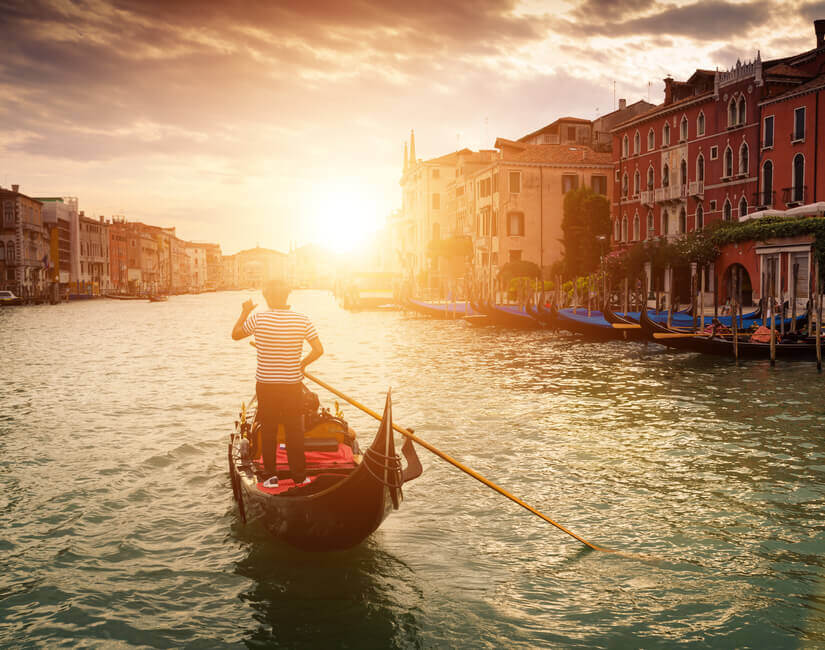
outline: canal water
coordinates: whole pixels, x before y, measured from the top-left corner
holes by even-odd
[[[261,294],[229,292],[173,297],[166,303],[102,301],[0,309],[0,646],[280,646],[292,648],[489,647],[809,647],[825,645],[825,393],[825,381],[812,364],[731,363],[634,343],[585,343],[559,334],[478,329],[396,313],[347,313],[325,292],[295,292],[292,306],[312,316],[328,353],[312,367],[317,375],[380,411],[386,390],[392,386],[395,420],[509,490],[586,540],[624,553],[587,551],[580,543],[420,449],[425,474],[406,487],[403,507],[360,547],[336,554],[304,554],[270,540],[260,526],[242,526],[233,505],[226,467],[226,441],[242,401],[253,394],[254,350],[228,336],[244,300]],[[377,424],[345,404],[341,408],[364,442],[371,439]]]

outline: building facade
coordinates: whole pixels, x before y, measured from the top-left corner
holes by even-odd
[[[0,258],[0,286],[22,297],[41,297],[47,289],[49,258],[51,248],[49,230],[44,227],[41,202],[20,192],[18,185],[12,185],[10,189],[0,188],[0,244],[3,249],[3,254]]]

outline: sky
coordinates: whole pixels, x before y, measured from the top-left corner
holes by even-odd
[[[686,79],[696,68],[727,68],[760,52],[763,59],[784,56],[814,47],[813,18],[825,18],[825,2],[758,0],[679,2],[652,0],[517,1],[513,0],[318,0],[253,1],[193,0],[0,0],[0,186],[19,185],[28,196],[76,196],[86,214],[112,216],[175,228],[185,240],[218,242],[226,254],[258,245],[287,251],[291,245],[317,243],[339,251],[353,247],[383,225],[389,212],[400,207],[400,176],[404,146],[414,128],[418,158],[436,157],[462,147],[491,149],[496,137],[517,138],[565,115],[591,119],[614,109],[616,99],[662,101],[664,76]]]

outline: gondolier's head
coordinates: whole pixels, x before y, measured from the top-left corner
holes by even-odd
[[[291,289],[283,280],[270,280],[264,286],[263,291],[263,295],[268,305],[271,309],[284,308],[288,307],[287,302]]]

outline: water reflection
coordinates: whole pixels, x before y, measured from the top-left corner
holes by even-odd
[[[270,539],[262,528],[254,526],[236,529],[235,533],[247,549],[246,555],[236,565],[236,573],[251,580],[251,586],[240,593],[240,597],[253,611],[254,626],[246,631],[245,642],[248,647],[317,647],[370,648],[423,647],[419,620],[422,615],[423,594],[410,567],[371,539],[354,549],[342,552],[313,554],[302,552]]]

